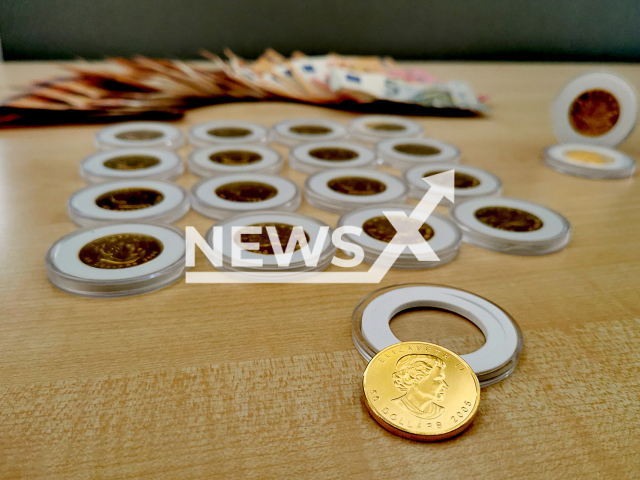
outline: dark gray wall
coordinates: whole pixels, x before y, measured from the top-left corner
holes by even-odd
[[[243,56],[254,57],[270,46],[286,55],[296,48],[312,55],[334,51],[341,53],[389,55],[399,58],[442,59],[579,60],[617,60],[636,61],[640,59],[640,0],[327,0],[188,0],[184,1],[156,0],[0,0],[0,34],[6,59],[101,58],[106,56],[143,54],[147,56],[196,58],[200,47],[219,52],[226,46]]]

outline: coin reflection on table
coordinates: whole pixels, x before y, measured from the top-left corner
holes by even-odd
[[[469,366],[461,357],[447,349],[437,345],[424,342],[402,342],[383,349],[371,359],[364,373],[363,386],[365,403],[372,416],[382,427],[395,434],[410,439],[422,441],[434,441],[447,439],[460,433],[470,425],[477,412],[480,399],[480,387],[477,377]]]

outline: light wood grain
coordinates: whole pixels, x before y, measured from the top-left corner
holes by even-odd
[[[489,94],[493,115],[483,119],[419,118],[428,135],[459,145],[466,163],[490,170],[502,178],[506,195],[540,202],[563,213],[572,223],[573,236],[568,248],[554,255],[532,258],[503,255],[464,245],[458,258],[448,266],[424,272],[391,271],[380,286],[409,282],[426,282],[463,288],[492,300],[513,315],[523,330],[525,346],[521,361],[511,378],[483,390],[480,412],[471,429],[453,441],[424,445],[392,436],[370,418],[361,401],[359,383],[365,364],[351,342],[350,317],[355,304],[376,286],[363,285],[187,285],[183,281],[152,294],[116,300],[82,299],[58,291],[46,281],[43,257],[49,245],[75,228],[65,213],[65,201],[84,185],[76,170],[81,159],[94,151],[92,140],[99,126],[72,126],[0,131],[0,249],[3,253],[0,300],[0,478],[302,478],[311,479],[432,478],[638,478],[640,474],[640,319],[638,293],[640,286],[640,191],[638,180],[592,181],[558,174],[541,164],[541,148],[554,142],[547,112],[555,92],[572,76],[593,68],[587,65],[560,65],[429,63],[426,67],[439,77],[469,80],[479,92]],[[241,103],[192,110],[178,125],[183,129],[209,119],[242,119],[269,125],[288,117],[317,116],[348,122],[353,114],[318,107],[279,103]],[[471,351],[482,343],[482,335],[467,322],[450,315],[434,317],[427,313],[410,313],[392,322],[400,338],[432,339],[460,351]],[[12,86],[60,72],[54,63],[7,63],[0,66],[0,96],[9,96]],[[597,65],[621,74],[640,87],[640,67],[633,65]],[[202,234],[213,222],[191,211],[177,226],[195,226]],[[634,133],[620,150],[640,158],[640,133]],[[303,204],[299,211],[334,224],[338,217]],[[302,185],[305,176],[286,167],[283,173]],[[197,178],[187,173],[177,182],[189,188]]]

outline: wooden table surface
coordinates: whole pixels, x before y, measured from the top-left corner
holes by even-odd
[[[78,173],[78,162],[94,151],[93,138],[100,126],[69,126],[0,131],[0,249],[3,253],[0,328],[0,478],[303,478],[307,479],[438,478],[640,478],[640,245],[640,186],[637,178],[602,182],[571,177],[549,170],[541,161],[542,148],[554,142],[547,110],[556,92],[570,77],[595,67],[587,65],[429,63],[424,65],[440,78],[461,78],[489,96],[493,113],[487,118],[418,118],[428,135],[460,146],[465,163],[495,172],[503,181],[505,195],[539,202],[559,211],[570,220],[574,236],[562,252],[542,257],[509,256],[463,244],[459,257],[448,265],[427,271],[390,271],[380,285],[197,285],[181,282],[148,295],[112,300],[78,298],[59,291],[45,277],[44,253],[57,239],[76,229],[65,213],[68,196],[85,186]],[[361,377],[365,364],[351,341],[351,312],[360,298],[379,287],[408,282],[425,282],[463,288],[492,300],[514,316],[524,333],[524,350],[515,372],[507,379],[483,390],[479,413],[471,428],[457,438],[437,444],[424,444],[398,438],[374,423],[361,400]],[[391,327],[402,340],[430,340],[465,354],[483,344],[482,334],[467,321],[452,314],[422,311],[400,314]],[[217,105],[192,111],[177,125],[185,131],[193,124],[214,119],[241,119],[268,125],[287,118],[314,116],[347,122],[355,115],[313,106],[279,103]],[[54,63],[0,63],[0,96],[9,96],[12,86],[60,72]],[[621,74],[640,87],[640,67],[633,65],[597,65]],[[195,226],[202,234],[213,222],[191,211],[177,226]],[[640,131],[636,131],[619,149],[640,159]],[[335,225],[338,216],[303,204],[299,210]],[[282,173],[302,185],[305,175],[285,167]],[[187,172],[177,182],[189,188],[197,179]]]

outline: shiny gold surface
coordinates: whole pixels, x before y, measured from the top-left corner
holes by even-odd
[[[82,247],[79,253],[80,260],[85,264],[91,267],[105,269],[118,269],[127,268],[143,264],[154,259],[163,251],[163,245],[159,240],[151,236],[140,234],[116,234],[99,238],[89,243]]]
[[[149,155],[124,155],[113,158],[107,160],[103,163],[105,167],[116,170],[138,170],[152,167],[159,164],[160,160],[156,157]]]
[[[246,250],[255,253],[267,255],[275,255],[266,227],[270,226],[275,227],[278,235],[283,252],[285,251],[292,234],[294,226],[288,224],[278,223],[259,223],[250,225],[252,227],[257,226],[262,227],[262,232],[259,234],[243,234],[240,230],[239,234],[243,243],[259,243],[259,249]],[[304,236],[308,244],[310,238],[307,232],[304,232]],[[300,244],[296,242],[294,251],[300,250]]]
[[[271,185],[259,182],[232,182],[218,187],[215,191],[216,195],[223,199],[238,202],[260,202],[271,198],[277,195],[278,191],[276,188]]]
[[[147,208],[157,204],[162,201],[164,197],[162,193],[151,189],[144,189],[128,188],[107,192],[98,197],[95,201],[96,205],[106,210],[125,211],[137,210]]]
[[[601,154],[596,152],[585,150],[572,150],[564,153],[564,156],[574,161],[593,164],[607,164],[612,163],[614,159],[606,155]]]
[[[237,127],[221,127],[208,130],[207,132],[209,135],[221,137],[228,138],[242,137],[250,135],[252,131],[248,129]]]
[[[367,235],[377,240],[388,243],[392,240],[397,233],[396,230],[386,216],[379,216],[368,219],[363,223],[362,228]],[[425,223],[419,228],[419,232],[426,241],[430,240],[434,236],[434,231],[432,227]],[[402,241],[402,233],[399,239]]]
[[[392,123],[367,123],[366,127],[373,130],[382,131],[402,131],[406,129],[404,125]]]
[[[374,356],[365,369],[363,380],[364,397],[367,408],[375,420],[384,428],[397,435],[415,440],[428,441],[444,440],[460,433],[471,424],[477,412],[480,400],[480,387],[476,375],[462,358],[444,347],[424,342],[403,342],[384,349]]]
[[[323,160],[332,161],[342,161],[351,160],[358,157],[358,153],[352,150],[341,148],[333,147],[331,148],[317,148],[312,150],[308,152],[310,156]]]
[[[483,223],[494,228],[516,232],[530,232],[542,228],[543,222],[540,218],[533,214],[522,210],[508,207],[496,206],[492,206],[479,209],[475,213],[476,218]]]
[[[595,89],[585,92],[578,96],[571,105],[569,112],[569,118],[572,126],[579,133],[585,136],[596,137],[607,133],[614,127],[618,120],[620,115],[620,106],[617,99],[610,92]]]
[[[215,153],[209,156],[210,160],[215,163],[227,165],[242,165],[254,163],[262,159],[261,155],[255,152],[244,150],[228,150]]]
[[[454,173],[454,188],[458,189],[462,189],[475,187],[479,185],[480,181],[476,178],[471,175],[456,171]],[[432,176],[443,172],[445,171],[435,171],[431,172],[428,172],[424,177]]]
[[[386,191],[386,185],[383,183],[374,179],[359,177],[340,177],[331,180],[326,184],[329,188],[337,192],[349,195],[374,195]]]
[[[115,137],[122,140],[140,141],[147,140],[151,140],[156,139],[161,137],[165,134],[161,131],[144,129],[142,130],[136,130],[126,131],[116,134]]]
[[[320,125],[296,125],[298,126],[293,126],[288,129],[295,133],[301,134],[312,135],[318,135],[331,133],[333,130],[330,128]]]
[[[424,156],[435,155],[441,153],[441,150],[435,147],[427,145],[411,143],[407,143],[405,144],[400,144],[393,146],[394,150],[402,153],[411,155]]]

